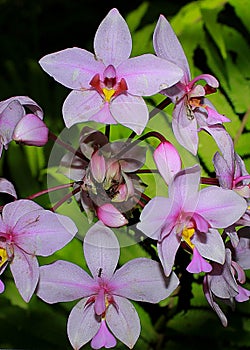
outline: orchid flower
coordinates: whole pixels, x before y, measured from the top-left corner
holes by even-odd
[[[198,165],[178,171],[173,178],[168,187],[169,198],[159,196],[152,198],[142,211],[140,221],[137,226],[140,230],[153,239],[157,240],[158,254],[167,276],[171,273],[174,263],[176,253],[181,243],[192,253],[192,260],[186,269],[191,273],[207,272],[211,270],[211,267],[205,259],[209,259],[223,265],[225,258],[225,246],[220,234],[217,229],[226,227],[237,221],[246,210],[246,204],[245,200],[233,191],[224,189],[217,187],[210,187],[204,188],[198,191],[200,182],[200,169]]]
[[[40,267],[40,280],[37,295],[47,303],[63,302],[81,299],[74,307],[69,316],[67,329],[69,339],[74,349],[79,349],[92,339],[91,344],[92,348],[98,349],[104,346],[108,348],[116,345],[115,337],[132,349],[140,334],[140,322],[138,314],[129,299],[146,302],[157,303],[170,295],[176,288],[179,282],[177,276],[173,273],[168,279],[164,275],[158,262],[145,258],[138,258],[131,260],[115,271],[119,259],[120,249],[118,240],[112,230],[99,221],[90,228],[84,239],[84,253],[86,262],[93,277],[89,275],[81,267],[66,261],[57,261],[50,265]]]
[[[17,142],[23,143],[27,145],[42,146],[47,143],[48,139],[48,129],[43,121],[43,112],[41,108],[37,104],[37,103],[28,97],[24,96],[16,96],[0,102],[0,157],[4,146],[5,150],[8,148],[8,144],[13,140]],[[26,113],[25,107],[26,108],[32,113]]]
[[[217,112],[211,102],[206,99],[205,95],[215,91],[218,88],[219,84],[216,78],[209,74],[202,74],[192,79],[186,56],[180,43],[170,24],[162,14],[158,21],[154,32],[153,39],[154,48],[157,55],[159,57],[175,63],[185,72],[180,81],[172,87],[164,89],[161,93],[170,97],[175,106],[172,115],[172,126],[175,137],[180,144],[195,155],[198,147],[198,130],[201,128],[210,133],[210,128],[218,124],[225,122],[229,122],[230,120]],[[206,82],[205,86],[195,84],[201,80]],[[211,133],[214,138],[214,132]]]
[[[140,134],[146,126],[149,116],[146,104],[142,97],[154,95],[164,88],[169,87],[178,82],[183,74],[182,70],[173,63],[150,54],[145,54],[137,57],[129,58],[132,47],[132,41],[128,26],[118,10],[113,7],[98,27],[94,40],[94,54],[79,48],[70,48],[44,56],[39,62],[42,68],[56,80],[65,86],[73,90],[66,99],[63,105],[63,116],[66,126],[69,127],[77,123],[91,120],[106,124],[122,124]]]
[[[133,173],[144,164],[146,155],[146,149],[138,145],[133,146],[126,150],[127,142],[117,142],[109,143],[107,137],[102,133],[88,127],[84,127],[81,132],[79,142],[79,148],[75,154],[68,153],[62,158],[59,171],[78,183],[81,182],[81,192],[76,194],[76,199],[81,202],[82,207],[85,211],[90,222],[97,216],[103,222],[108,226],[113,227],[119,227],[127,224],[128,221],[124,214],[133,208],[137,203],[144,188],[140,178]]]
[[[48,256],[65,246],[68,242],[72,240],[77,231],[76,227],[72,220],[66,216],[60,215],[44,209],[41,206],[30,200],[16,200],[4,205],[0,219],[0,276],[9,264],[16,285],[23,299],[28,303],[31,298],[38,283],[39,275],[39,268],[36,256]],[[1,183],[1,191],[15,196],[14,189],[5,181]],[[4,291],[4,284],[0,279],[0,293]]]

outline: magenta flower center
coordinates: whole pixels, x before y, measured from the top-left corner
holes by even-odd
[[[126,92],[128,89],[127,84],[124,78],[121,78],[119,81],[116,72],[116,71],[113,65],[109,65],[104,71],[102,79],[100,78],[100,74],[96,73],[90,82],[90,85],[103,97],[106,102],[110,102],[111,98],[115,97],[122,93]]]

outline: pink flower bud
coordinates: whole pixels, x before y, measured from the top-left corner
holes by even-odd
[[[14,141],[23,143],[27,145],[38,146],[42,146],[46,144],[48,140],[48,129],[44,122],[38,117],[36,115],[32,114],[28,114],[23,117],[20,120],[16,126],[13,135],[13,139]]]

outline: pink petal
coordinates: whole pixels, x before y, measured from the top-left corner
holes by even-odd
[[[102,105],[102,108],[89,118],[89,121],[95,121],[99,123],[108,124],[117,124],[117,122],[112,115],[110,109],[110,103],[106,102]]]
[[[19,247],[15,246],[14,254],[14,258],[10,264],[10,268],[17,288],[23,299],[27,302],[29,302],[35,290],[36,286],[38,282],[39,274],[39,266],[36,257],[28,254],[21,249]]]
[[[16,126],[16,127],[13,134],[13,139],[14,141],[23,143],[27,145],[40,146],[42,146],[46,144],[48,140],[48,131],[49,131],[46,125],[45,124],[40,118],[33,114],[27,114],[20,120]]]
[[[36,115],[41,119],[43,119],[43,111],[41,107],[33,100],[30,97],[26,96],[15,96],[0,102],[0,114],[11,102],[16,101],[18,101],[22,106],[28,108],[32,113]],[[23,111],[24,113],[24,108]]]
[[[156,26],[154,31],[153,38],[153,43],[156,54],[160,57],[170,61],[176,64],[181,68],[182,68],[186,75],[187,81],[190,80],[190,76],[189,65],[186,56],[180,43],[177,37],[170,24],[164,16],[160,15]]]
[[[210,272],[212,269],[212,267],[199,253],[198,251],[194,246],[192,259],[190,263],[187,267],[186,270],[191,273]]]
[[[132,49],[132,41],[129,29],[127,23],[116,8],[112,8],[107,15],[100,24],[95,35],[94,42],[94,49],[97,60],[103,62],[105,66],[112,65],[116,67],[118,65],[129,57]]]
[[[38,288],[36,293],[41,299],[50,304],[60,302],[66,302],[75,300],[84,297],[91,296],[97,285],[95,281],[80,267],[70,262],[59,260],[49,265],[45,265],[40,268],[40,275]]]
[[[101,61],[97,61],[94,55],[86,50],[75,47],[63,50],[47,55],[40,59],[39,63],[45,72],[52,76],[55,80],[69,88],[74,89],[90,88],[90,82],[94,75],[98,73],[102,73],[105,68]]]
[[[162,142],[155,150],[153,156],[158,169],[161,175],[167,184],[169,184],[173,177],[177,172],[181,170],[181,159],[179,154],[176,148],[169,142]]]
[[[0,193],[6,193],[8,194],[16,199],[17,199],[17,195],[14,187],[12,183],[4,178],[0,178]]]
[[[150,96],[155,94],[161,90],[168,88],[176,83],[180,80],[183,75],[183,71],[178,67],[174,64],[164,59],[159,58],[152,54],[145,54],[140,56],[131,58],[120,65],[117,69],[117,73],[119,77],[124,78],[127,84],[128,88],[128,93],[137,96]]]
[[[71,344],[74,349],[79,349],[93,338],[98,331],[100,326],[100,321],[96,317],[93,306],[93,304],[86,305],[88,298],[86,298],[81,300],[75,305],[70,314],[68,319],[67,328],[67,333]]]
[[[136,310],[130,301],[124,298],[115,295],[114,300],[117,307],[115,307],[112,305],[108,308],[106,316],[106,321],[109,328],[117,339],[118,339],[126,345],[131,349],[132,349],[140,335],[140,330],[141,330],[139,317]]]
[[[142,97],[133,96],[128,94],[121,94],[112,101],[110,106],[110,110],[114,118],[118,123],[123,125],[133,130],[138,134],[142,133],[142,132],[146,126],[148,121],[149,115],[148,109],[146,104]]]
[[[111,282],[115,287],[115,294],[133,300],[153,303],[157,303],[166,298],[177,288],[179,281],[175,274],[171,274],[171,276],[168,280],[164,275],[161,265],[157,262],[146,258],[136,258],[128,262],[115,272]]]
[[[103,347],[108,348],[115,347],[117,342],[115,338],[109,330],[104,319],[103,321],[102,319],[100,327],[97,333],[94,337],[91,342],[91,347],[94,349],[99,349]]]
[[[63,116],[66,127],[70,127],[75,124],[88,121],[92,117],[102,109],[104,105],[103,98],[99,94],[99,93],[94,90],[90,90],[80,91],[75,90],[70,93],[65,100],[62,108]]]
[[[102,269],[102,277],[108,279],[112,276],[115,269],[117,265],[120,253],[119,243],[115,235],[112,230],[99,221],[90,228],[87,233],[84,239],[84,255],[88,266],[94,278],[98,278],[99,270]]]
[[[248,301],[250,297],[250,291],[244,288],[239,285],[238,286],[238,290],[239,294],[235,296],[235,300],[238,302],[241,302]]]
[[[104,157],[97,151],[92,156],[90,161],[90,165],[91,173],[96,181],[99,183],[101,183],[104,181],[106,173],[106,165]]]
[[[97,212],[98,219],[102,221],[105,225],[112,227],[120,227],[125,225],[129,222],[128,221],[122,213],[111,204],[108,203],[96,208],[96,212]]]
[[[1,144],[5,145],[6,147],[8,143],[12,141],[13,133],[16,126],[19,120],[23,117],[24,113],[24,110],[22,106],[17,100],[14,100],[8,104],[3,110],[0,115],[0,134]]]
[[[213,76],[209,74],[202,74],[198,76],[191,80],[189,84],[192,85],[194,85],[197,81],[201,80],[205,80],[209,86],[214,87],[212,88],[217,88],[219,87],[219,83],[217,79]]]
[[[164,233],[161,240],[162,241],[158,241],[158,254],[166,276],[170,276],[175,260],[175,256],[180,245],[181,241],[180,237],[177,234],[175,229],[173,229],[168,235],[164,236]]]
[[[0,281],[0,294],[4,292],[5,288],[5,286],[3,282],[2,281],[1,279]]]

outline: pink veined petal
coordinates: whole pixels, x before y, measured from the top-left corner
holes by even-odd
[[[216,176],[218,179],[221,187],[227,189],[232,189],[233,187],[234,174],[233,173],[233,160],[231,168],[228,167],[228,163],[226,161],[221,155],[219,152],[216,152],[213,158],[213,163],[215,168],[216,174]]]
[[[171,209],[171,202],[169,198],[161,197],[153,197],[147,204],[143,209],[140,217],[140,221],[137,225],[137,228],[147,235],[149,237],[156,240],[160,238],[161,231],[165,223],[167,217]]]
[[[198,75],[198,76],[191,80],[189,84],[192,86],[193,85],[198,81],[201,80],[205,80],[209,86],[214,87],[212,88],[217,88],[219,87],[219,83],[217,79],[213,76],[209,74],[200,74],[202,75]]]
[[[23,249],[30,254],[36,255],[47,256],[64,247],[67,243],[71,241],[77,232],[77,228],[74,222],[69,217],[51,212],[48,210],[40,209],[38,210],[34,210],[30,213],[27,213],[20,218],[12,230],[14,237],[15,244]]]
[[[40,146],[42,146],[46,144],[48,140],[48,133],[49,131],[46,125],[39,117],[34,114],[28,114],[23,117],[19,121],[15,128],[13,135],[13,139],[14,141],[23,143],[27,145]]]
[[[115,294],[133,300],[153,303],[157,303],[166,298],[175,290],[179,283],[177,276],[173,273],[169,278],[165,277],[161,266],[158,262],[145,258],[136,258],[128,262],[116,271],[110,283],[115,287]]]
[[[94,305],[94,309],[96,314],[101,316],[105,311],[106,310],[105,299],[105,292],[104,288],[100,288],[96,296]]]
[[[0,193],[6,193],[15,198],[16,199],[17,199],[17,195],[14,187],[12,183],[6,179],[4,178],[0,178]]]
[[[204,106],[206,110],[208,115],[206,121],[208,125],[220,124],[226,122],[231,122],[231,120],[223,115],[217,112],[214,108],[210,107],[208,103]],[[207,101],[204,101],[205,103],[209,101],[206,98],[205,100]]]
[[[117,343],[115,338],[109,330],[104,319],[103,321],[102,319],[100,327],[97,333],[94,337],[91,342],[91,347],[94,349],[99,349],[103,347],[107,348],[111,348],[116,346],[116,342]]]
[[[76,265],[67,261],[59,260],[49,265],[45,265],[40,268],[40,275],[38,288],[36,293],[41,299],[50,304],[60,302],[66,302],[75,300],[83,297],[87,297],[93,294],[97,284],[83,269]]]
[[[24,114],[24,110],[22,106],[17,100],[13,100],[13,101],[9,103],[1,113],[0,116],[0,137],[1,143],[6,147],[8,143],[12,141],[13,133],[16,126],[19,121],[23,116]]]
[[[211,227],[207,233],[205,233],[199,232],[194,234],[192,238],[191,237],[191,241],[195,246],[200,255],[205,258],[219,263],[219,264],[223,264],[225,261],[225,246],[220,234],[219,233],[216,229],[211,229]]]
[[[98,219],[102,221],[104,224],[110,227],[120,227],[125,225],[129,222],[128,221],[122,213],[110,203],[106,203],[106,204],[96,208],[96,211]]]
[[[181,241],[180,237],[176,234],[176,230],[175,228],[166,236],[165,237],[163,232],[163,238],[157,243],[159,257],[165,273],[167,277],[171,274],[173,266],[174,266],[175,256],[180,245]]]
[[[201,190],[198,200],[196,212],[206,219],[212,227],[217,228],[225,228],[235,223],[245,212],[247,208],[247,204],[245,199],[244,199],[233,191],[216,187],[209,187]]]
[[[100,321],[96,317],[93,304],[87,304],[88,297],[81,300],[75,305],[70,314],[68,320],[67,327],[67,331],[68,337],[73,348],[78,350],[84,345],[92,339],[98,331],[100,326]]]
[[[66,127],[70,128],[73,125],[79,123],[88,121],[92,117],[102,109],[104,105],[104,101],[100,94],[94,90],[86,90],[82,91],[74,90],[68,95],[63,104],[62,111],[64,120]]]
[[[126,345],[131,349],[132,349],[136,342],[139,337],[141,328],[140,325],[140,320],[136,310],[130,301],[124,298],[118,296],[114,296],[114,300],[117,307],[110,305],[107,311],[106,317],[106,321],[109,328],[117,339],[118,339]]]
[[[186,104],[184,99],[175,105],[172,116],[172,126],[174,134],[178,142],[184,147],[188,150],[194,155],[198,154],[197,153],[198,145],[198,141],[197,122],[195,117],[188,119],[188,114]]]
[[[21,249],[15,245],[14,252],[14,258],[10,264],[10,268],[17,288],[23,299],[27,302],[29,302],[34,292],[38,282],[39,274],[39,267],[37,259],[35,256],[27,254]]]
[[[190,79],[190,74],[189,65],[186,56],[180,43],[177,37],[170,24],[164,16],[160,15],[154,31],[153,37],[153,41],[154,49],[157,55],[158,56],[165,59],[170,61],[176,64],[181,68],[182,68],[185,73],[187,83]]]
[[[4,222],[9,228],[13,228],[16,224],[18,220],[27,214],[31,213],[32,211],[43,210],[44,210],[41,206],[34,202],[33,201],[24,199],[20,199],[13,202],[11,202],[5,205],[2,212],[2,217]]]
[[[105,102],[100,110],[98,111],[89,118],[89,121],[95,121],[99,123],[108,124],[117,124],[117,122],[112,115],[110,109],[110,103],[106,102]]]
[[[211,271],[212,270],[212,266],[199,254],[198,250],[194,247],[193,252],[192,259],[188,266],[187,266],[186,270],[191,273],[197,273],[204,272],[206,273]]]
[[[106,173],[106,165],[104,157],[97,151],[92,156],[90,161],[90,165],[91,173],[96,181],[99,183],[101,183],[104,181]]]
[[[32,113],[36,115],[41,119],[43,119],[43,111],[41,107],[33,100],[30,97],[26,96],[15,96],[0,102],[0,114],[11,102],[16,101],[18,101],[23,107],[27,107]],[[24,110],[23,108],[23,112],[25,112]]]
[[[112,230],[99,221],[90,228],[87,233],[84,240],[84,255],[88,266],[94,278],[98,278],[98,274],[100,269],[102,269],[102,277],[105,279],[110,279],[117,265],[120,253],[119,243],[115,235]]]
[[[120,65],[117,69],[117,74],[120,78],[124,78],[128,87],[128,93],[138,96],[149,96],[153,95],[162,90],[168,88],[176,83],[180,80],[183,75],[183,71],[173,63],[166,60],[158,57],[152,54],[145,54],[140,56],[131,58]]]
[[[148,122],[149,114],[147,106],[143,98],[138,96],[134,96],[127,94],[121,94],[111,101],[110,110],[113,116],[117,123],[121,124],[131,129],[137,133],[137,134],[141,134]]]
[[[116,8],[112,8],[100,24],[95,35],[94,42],[94,50],[98,61],[102,61],[105,65],[105,66],[112,65],[115,67],[125,60],[127,60],[130,55],[132,48],[132,41],[129,29],[127,23]]]
[[[169,184],[173,177],[177,172],[181,170],[181,159],[179,154],[176,148],[169,142],[162,142],[155,150],[153,156],[158,169],[161,175],[167,184]]]
[[[91,53],[85,50],[80,48],[75,47],[63,50],[47,55],[40,59],[39,63],[45,72],[51,76],[57,81],[67,87],[71,89],[86,89],[90,88],[90,82],[95,74],[102,74],[105,68],[104,64],[100,61],[96,60],[95,56]]]

